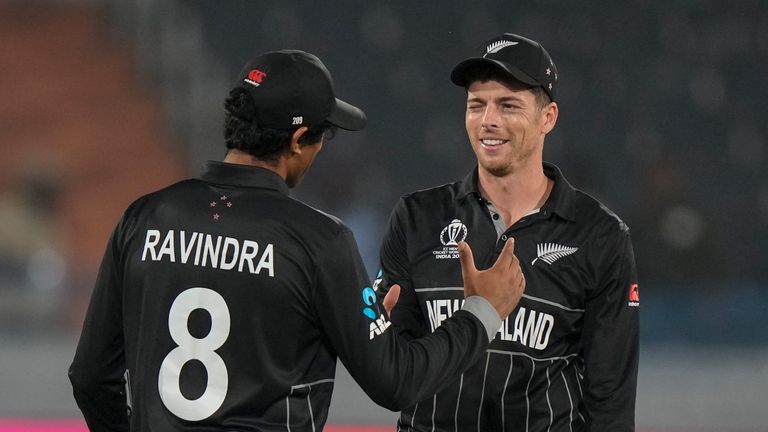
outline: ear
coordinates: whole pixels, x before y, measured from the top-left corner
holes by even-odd
[[[559,111],[558,105],[554,102],[550,102],[549,104],[542,109],[541,113],[543,118],[542,129],[542,133],[546,135],[548,133],[554,128],[558,117]]]
[[[297,129],[292,135],[291,140],[290,149],[289,153],[292,155],[296,154],[300,154],[302,146],[298,142],[301,137],[308,131],[308,127],[302,126]]]

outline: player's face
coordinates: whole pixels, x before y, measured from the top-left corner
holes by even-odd
[[[543,110],[539,108],[534,93],[527,89],[510,87],[507,83],[492,80],[484,82],[475,81],[468,87],[465,124],[469,139],[478,161],[479,167],[495,176],[503,176],[528,163],[539,161],[543,149],[544,135],[552,128],[547,126],[547,107]]]

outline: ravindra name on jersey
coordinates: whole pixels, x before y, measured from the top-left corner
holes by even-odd
[[[141,260],[161,261],[166,260],[172,263],[187,264],[224,270],[246,271],[252,274],[261,274],[262,269],[271,277],[275,277],[274,260],[274,244],[268,243],[261,250],[258,242],[251,240],[241,240],[233,237],[197,232],[188,233],[184,230],[175,230],[171,229],[164,232],[160,230],[151,229],[146,232]]]

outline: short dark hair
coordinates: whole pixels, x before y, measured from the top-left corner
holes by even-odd
[[[531,86],[520,81],[512,77],[495,66],[483,64],[475,66],[467,75],[467,83],[466,88],[468,89],[470,84],[474,82],[485,82],[493,80],[505,83],[515,88],[525,88],[531,91],[534,95],[537,105],[540,110],[552,101],[550,97],[542,87],[538,86]]]
[[[242,87],[238,86],[231,90],[224,104],[226,112],[224,130],[224,136],[227,149],[238,149],[244,151],[258,159],[266,161],[276,161],[280,156],[288,151],[292,136],[297,128],[289,129],[282,129],[259,127],[256,118],[256,106],[250,94]],[[335,131],[335,127],[326,121],[321,124],[309,127],[307,132],[300,137],[299,143],[303,145],[310,145],[319,143],[325,134],[327,139],[331,139]]]

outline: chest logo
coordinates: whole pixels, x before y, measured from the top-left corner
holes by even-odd
[[[451,223],[444,227],[440,234],[440,241],[445,246],[457,246],[459,242],[464,241],[467,236],[467,227],[459,219],[454,219]]]
[[[541,260],[550,265],[559,259],[572,254],[576,252],[579,248],[575,247],[569,247],[554,243],[543,243],[537,245],[537,257],[531,263],[532,266],[536,261]]]
[[[442,245],[442,247],[432,251],[435,259],[459,259],[458,248],[458,243],[466,239],[468,230],[466,226],[459,219],[455,219],[441,230],[439,238]]]

